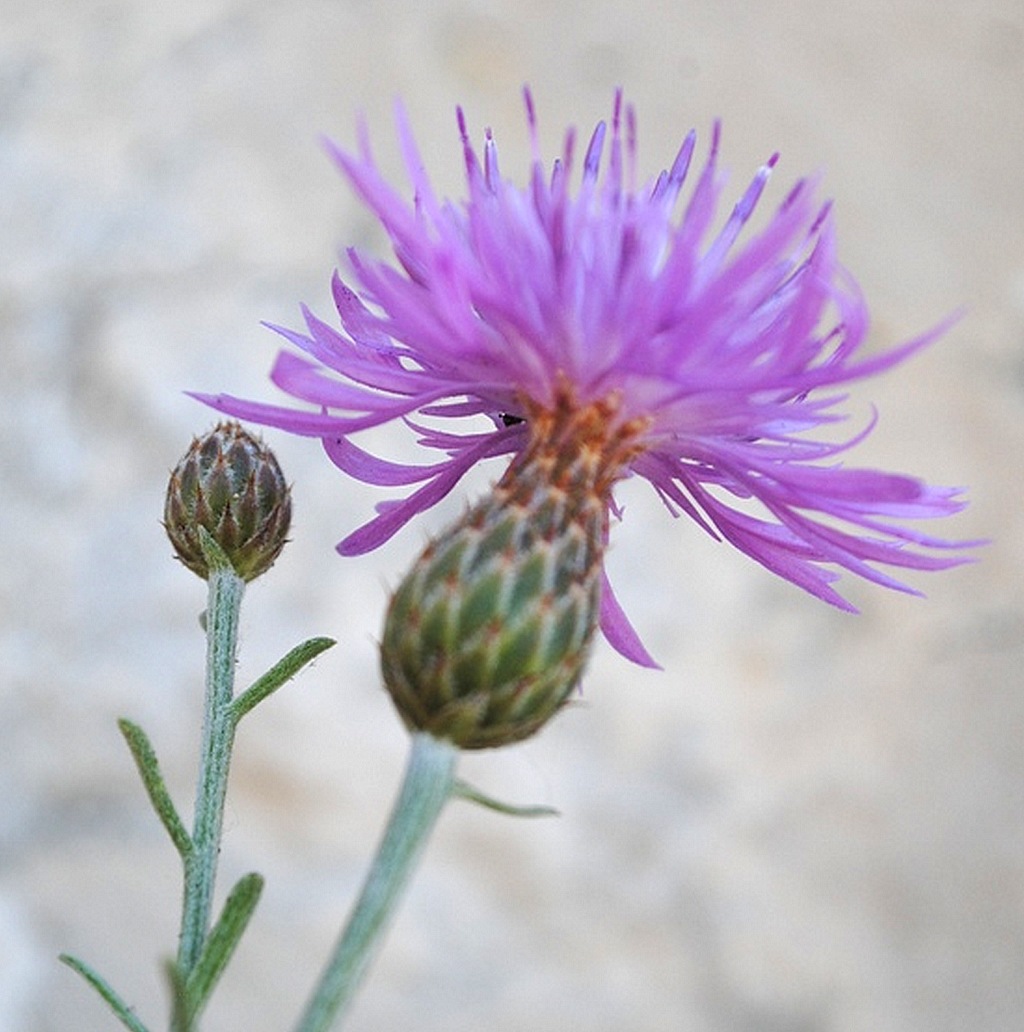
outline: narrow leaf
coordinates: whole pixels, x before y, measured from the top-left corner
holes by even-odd
[[[302,668],[327,649],[335,644],[335,640],[325,637],[318,637],[307,640],[294,648],[247,689],[232,701],[231,706],[236,723],[259,703],[276,691],[299,672]]]
[[[185,981],[181,973],[181,969],[175,961],[168,959],[165,965],[165,970],[169,981],[171,996],[171,1005],[170,1028],[171,1032],[195,1032],[194,1016],[190,1011],[185,986]]]
[[[456,779],[452,791],[453,797],[461,798],[497,812],[518,817],[528,817],[559,816],[559,811],[551,807],[542,805],[522,806],[502,802],[478,790],[461,779]]]
[[[117,722],[132,754],[152,805],[183,860],[190,855],[192,848],[191,839],[175,808],[164,782],[154,750],[144,731],[137,725],[122,717]]]
[[[148,1032],[146,1027],[105,980],[89,966],[79,959],[67,954],[61,954],[58,959],[67,966],[76,972],[97,991],[125,1027],[132,1032]]]
[[[194,1020],[204,1006],[234,952],[259,900],[263,885],[263,879],[259,874],[251,873],[242,877],[229,894],[220,916],[211,931],[196,966],[188,978],[185,989],[189,1012]]]
[[[198,529],[198,535],[202,552],[211,573],[218,569],[235,571],[233,565],[222,547],[212,535],[204,526],[200,525]]]

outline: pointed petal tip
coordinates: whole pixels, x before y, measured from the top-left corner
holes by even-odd
[[[536,112],[534,98],[531,88],[528,84],[524,83],[522,87],[522,95],[528,122],[532,127],[536,122]]]
[[[600,624],[601,630],[610,645],[626,659],[642,667],[659,670],[663,669],[647,650],[622,608],[613,591],[606,570],[602,575],[602,587],[600,609]]]

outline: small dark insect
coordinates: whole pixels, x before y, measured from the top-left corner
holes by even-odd
[[[505,427],[509,427],[524,423],[525,419],[516,415],[505,413],[499,413],[498,417]]]

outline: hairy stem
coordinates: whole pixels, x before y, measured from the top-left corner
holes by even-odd
[[[208,581],[208,603],[206,615],[207,653],[205,703],[200,762],[191,850],[185,861],[184,895],[177,965],[181,979],[186,980],[198,961],[210,927],[212,902],[222,829],[225,797],[236,723],[231,705],[233,695],[239,612],[245,583],[228,564],[211,569]]]

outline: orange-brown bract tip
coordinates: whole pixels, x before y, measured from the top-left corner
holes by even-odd
[[[195,574],[207,580],[211,569],[201,541],[200,528],[208,532],[229,560],[237,575],[248,582],[270,569],[286,542],[291,516],[290,491],[273,452],[236,422],[222,422],[194,441],[171,474],[166,495],[163,524],[177,556]]]

